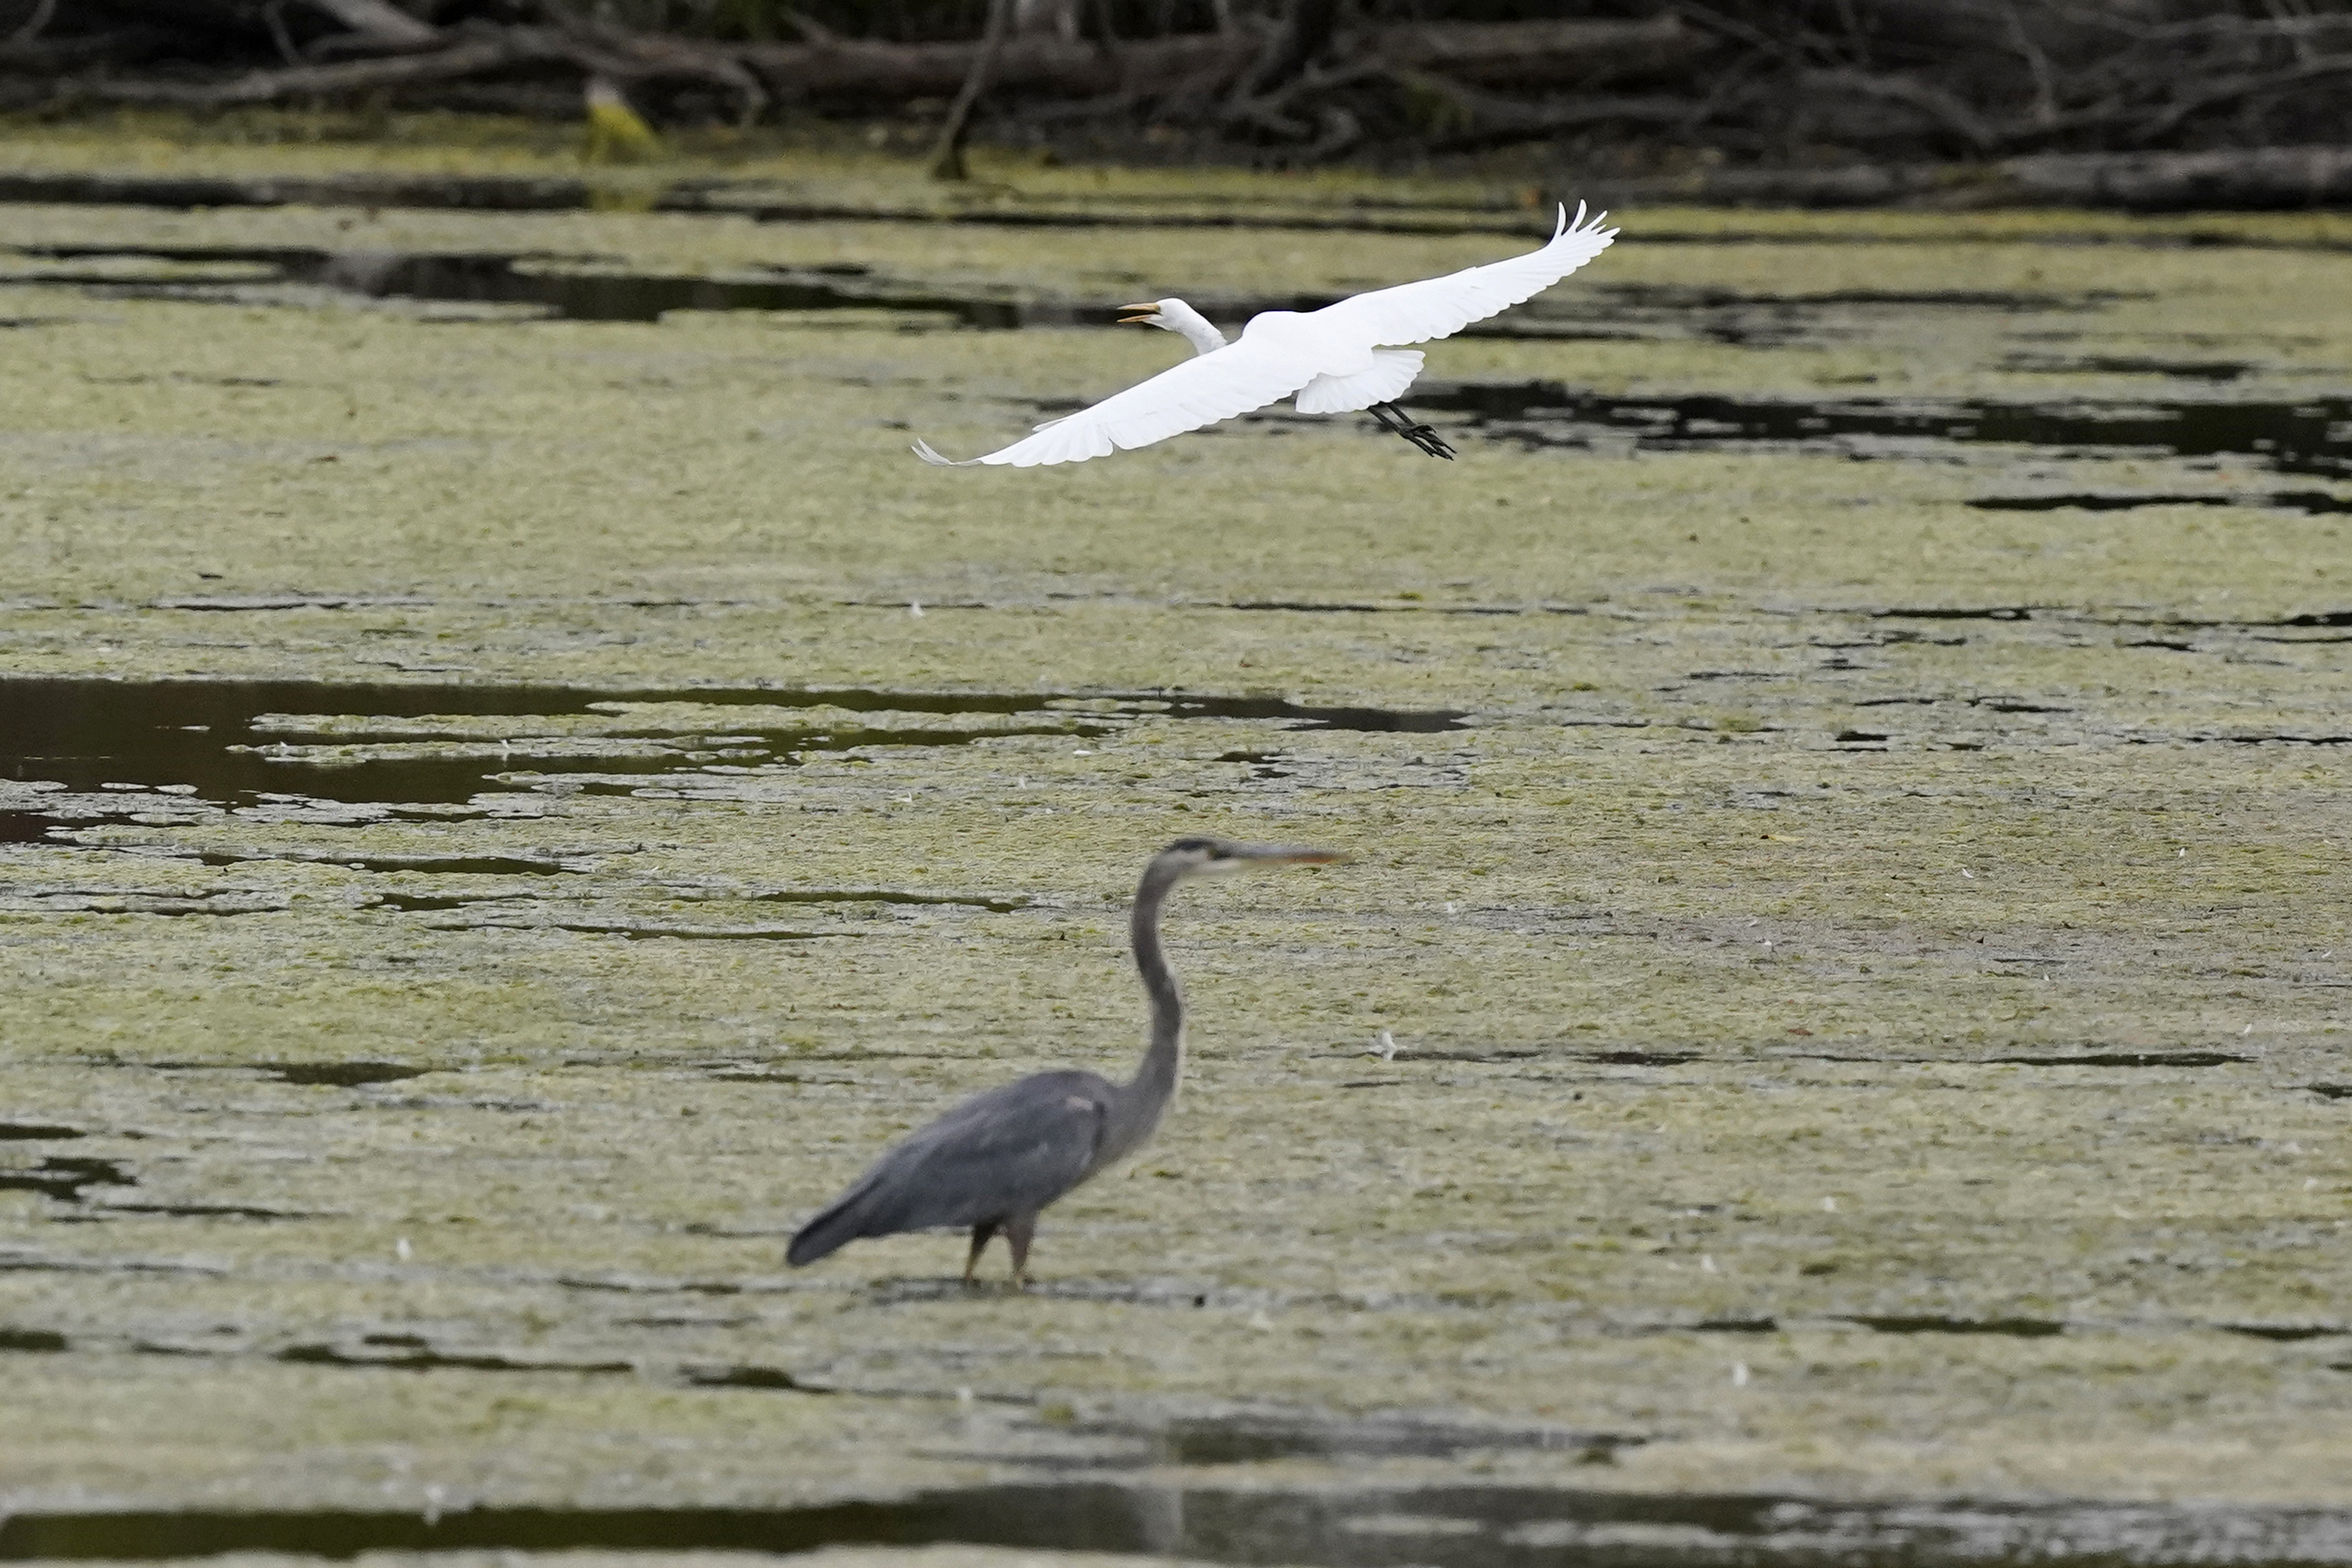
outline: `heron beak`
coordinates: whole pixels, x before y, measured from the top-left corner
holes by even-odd
[[[1118,308],[1123,313],[1119,319],[1119,324],[1151,324],[1151,318],[1159,314],[1159,306],[1156,300],[1139,303],[1124,305]]]

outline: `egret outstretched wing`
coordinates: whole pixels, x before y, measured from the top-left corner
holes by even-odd
[[[1276,346],[1245,341],[1195,357],[1086,409],[1042,426],[1031,436],[998,451],[956,464],[919,441],[914,450],[927,462],[940,466],[1045,466],[1083,460],[1145,446],[1267,405],[1298,390],[1317,375],[1318,366]]]
[[[1444,338],[1533,297],[1592,259],[1611,244],[1618,231],[1601,227],[1607,214],[1595,215],[1588,223],[1581,202],[1571,224],[1563,203],[1554,238],[1542,248],[1507,260],[1467,268],[1446,276],[1360,294],[1316,312],[1313,319],[1358,331],[1369,345],[1406,345]]]

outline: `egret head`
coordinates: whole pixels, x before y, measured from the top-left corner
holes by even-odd
[[[1147,324],[1181,335],[1192,344],[1196,353],[1209,353],[1226,345],[1226,339],[1214,326],[1181,299],[1171,298],[1122,307],[1122,324]]]
[[[1203,837],[1176,840],[1154,858],[1152,868],[1168,876],[1171,880],[1198,874],[1223,874],[1255,867],[1334,863],[1346,858],[1341,852],[1308,847],[1244,844]]]
[[[1192,313],[1189,307],[1180,299],[1171,299],[1129,304],[1120,307],[1119,324],[1145,324],[1173,331],[1177,312]]]

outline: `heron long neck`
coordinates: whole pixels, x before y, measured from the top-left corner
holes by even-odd
[[[1178,982],[1163,953],[1160,932],[1161,909],[1177,879],[1176,874],[1156,863],[1147,868],[1137,893],[1130,921],[1131,942],[1138,971],[1150,1003],[1151,1017],[1149,1043],[1136,1075],[1125,1087],[1124,1126],[1110,1128],[1108,1141],[1124,1152],[1148,1138],[1176,1093],[1183,1065],[1183,1007]]]

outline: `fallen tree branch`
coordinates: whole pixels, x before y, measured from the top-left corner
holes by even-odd
[[[1654,22],[1437,23],[1342,32],[1333,41],[1329,57],[1339,65],[1372,58],[1485,83],[1587,84],[1665,70],[1703,55],[1709,41],[1670,16]],[[1239,30],[1125,40],[1115,54],[1091,43],[1042,36],[1006,39],[992,73],[1000,90],[1076,98],[1103,96],[1143,83],[1184,81],[1193,91],[1228,88],[1259,60],[1265,47],[1255,34]],[[736,53],[776,89],[808,96],[894,100],[950,96],[961,88],[979,44],[967,42],[907,45],[838,39],[815,43],[745,45]]]
[[[2074,206],[2150,213],[2200,211],[2291,211],[2352,205],[2352,147],[2308,146],[2208,152],[2036,154],[1981,164],[1874,163],[1823,169],[1715,169],[1664,179],[1577,182],[1579,191],[1603,204],[1622,205],[1639,201],[1741,206],[1816,208],[1899,206],[1950,210]]]
[[[941,127],[926,173],[935,181],[961,182],[970,178],[963,149],[976,106],[990,84],[991,70],[1011,25],[1013,0],[992,0],[981,48],[975,53],[965,79]]]
[[[83,93],[106,101],[213,108],[266,103],[303,97],[334,97],[457,80],[524,64],[565,62],[572,57],[561,39],[536,29],[509,28],[491,36],[463,40],[437,52],[331,64],[253,71],[226,81],[212,83],[101,79],[80,84]]]
[[[1957,97],[1931,83],[1907,76],[1875,74],[1853,69],[1811,72],[1801,79],[1807,89],[1825,93],[1847,93],[1896,103],[1916,110],[1979,152],[1989,152],[2002,144],[2002,133]]]
[[[442,41],[440,30],[413,17],[386,0],[310,0],[312,5],[373,46],[404,48],[430,47]]]
[[[2165,110],[2143,121],[2135,129],[2133,140],[2142,145],[2160,140],[2192,115],[2265,92],[2282,91],[2352,74],[2352,55],[2320,58],[2291,69],[2261,75],[2251,74],[2208,84],[2186,93]]]
[[[1475,151],[1522,142],[1548,139],[1561,133],[1606,123],[1688,127],[1704,122],[1709,107],[1706,100],[1667,96],[1593,95],[1543,105],[1516,105],[1482,110],[1478,121],[1470,129],[1434,139],[1431,149],[1440,153]]]

